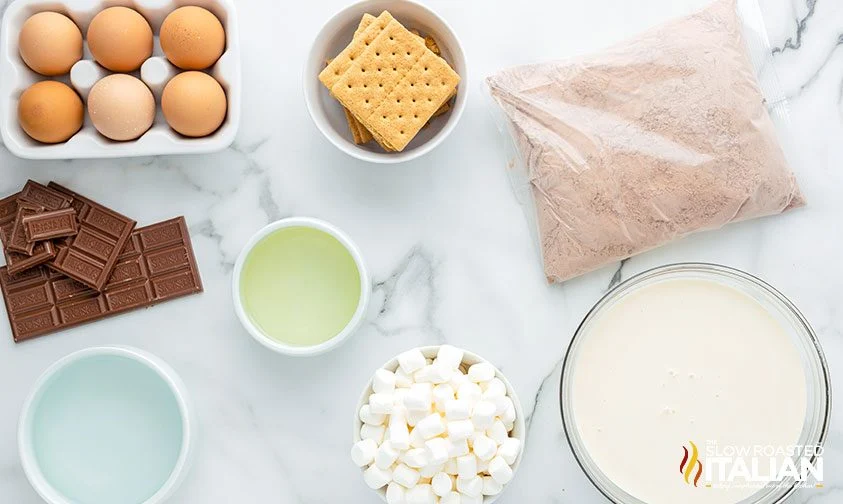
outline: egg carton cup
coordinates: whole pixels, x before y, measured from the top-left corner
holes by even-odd
[[[526,447],[527,426],[522,405],[514,388],[507,378],[497,367],[492,364],[495,369],[495,376],[505,384],[507,396],[513,401],[516,413],[516,419],[510,437],[517,438],[521,443],[521,449],[512,467],[514,480],[522,461]],[[359,417],[359,412],[363,405],[367,404],[370,395],[374,393],[373,386],[374,372],[373,377],[369,379],[358,400],[354,413],[352,438],[353,444],[362,440],[360,432],[363,424]],[[461,349],[464,353],[463,359],[459,369],[467,374],[468,369],[471,365],[479,363],[492,363],[477,354],[465,349]],[[441,345],[432,345],[413,348],[420,351],[426,359],[436,359]],[[399,366],[397,355],[378,368],[395,372]],[[512,483],[511,481],[503,487],[502,493],[491,496],[484,496],[483,504],[494,504]],[[386,503],[386,487],[373,491]],[[361,474],[367,468],[361,467]]]
[[[16,0],[6,9],[0,30],[0,131],[4,145],[18,157],[29,159],[57,159],[108,158],[215,152],[227,148],[233,141],[239,126],[241,111],[241,68],[238,25],[234,0],[68,0],[60,1],[38,0]],[[66,15],[76,23],[84,37],[94,16],[103,10],[116,5],[134,8],[150,22],[154,35],[153,55],[139,69],[131,74],[145,82],[156,98],[156,115],[152,127],[137,140],[125,142],[112,141],[99,133],[93,125],[86,110],[82,129],[66,142],[58,144],[42,144],[30,138],[19,125],[17,112],[20,96],[30,85],[43,80],[57,80],[72,86],[85,101],[90,90],[97,81],[112,73],[94,62],[85,40],[82,60],[74,65],[69,74],[57,77],[42,76],[28,68],[19,55],[18,42],[20,30],[27,19],[38,12],[53,11]],[[169,127],[160,108],[163,89],[171,78],[182,71],[170,63],[163,54],[158,36],[164,18],[177,8],[188,5],[199,6],[209,10],[219,18],[226,32],[226,48],[219,60],[206,72],[217,80],[225,91],[227,99],[227,115],[219,129],[207,137],[191,138],[180,135]]]

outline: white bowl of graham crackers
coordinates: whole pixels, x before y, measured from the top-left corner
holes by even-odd
[[[339,149],[356,158],[375,163],[398,163],[417,158],[434,149],[453,131],[463,112],[467,101],[467,68],[461,44],[447,23],[428,8],[410,0],[364,0],[341,11],[328,21],[316,37],[303,73],[304,94],[309,112],[319,130]]]

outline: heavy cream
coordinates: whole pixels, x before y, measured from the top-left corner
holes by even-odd
[[[571,404],[575,428],[584,448],[599,469],[612,482],[627,493],[649,504],[734,504],[757,492],[758,486],[739,474],[727,489],[711,463],[715,456],[743,449],[764,451],[756,457],[759,472],[769,472],[771,466],[780,467],[786,456],[770,453],[770,448],[785,448],[798,444],[806,418],[807,386],[799,350],[783,325],[767,309],[744,292],[711,280],[695,279],[671,279],[637,288],[599,313],[582,336],[572,360]],[[723,465],[727,478],[735,465]],[[751,466],[751,455],[744,461]]]

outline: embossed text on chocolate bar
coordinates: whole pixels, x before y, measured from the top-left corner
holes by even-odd
[[[35,242],[76,235],[78,232],[77,216],[75,208],[65,208],[60,210],[48,211],[22,217],[21,222],[25,235],[26,240],[31,244]]]

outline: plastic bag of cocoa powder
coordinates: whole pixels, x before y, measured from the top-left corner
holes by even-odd
[[[787,106],[777,80],[763,60],[771,55],[756,0],[718,0],[702,12],[664,24],[596,55],[566,61],[527,65],[505,70],[487,79],[488,91],[498,105],[516,153],[509,167],[512,182],[536,229],[548,280],[557,283],[647,250],[696,231],[715,229],[731,222],[776,214],[804,205],[804,200],[777,138],[773,119],[787,121]],[[768,68],[767,73],[757,74],[755,68]]]

